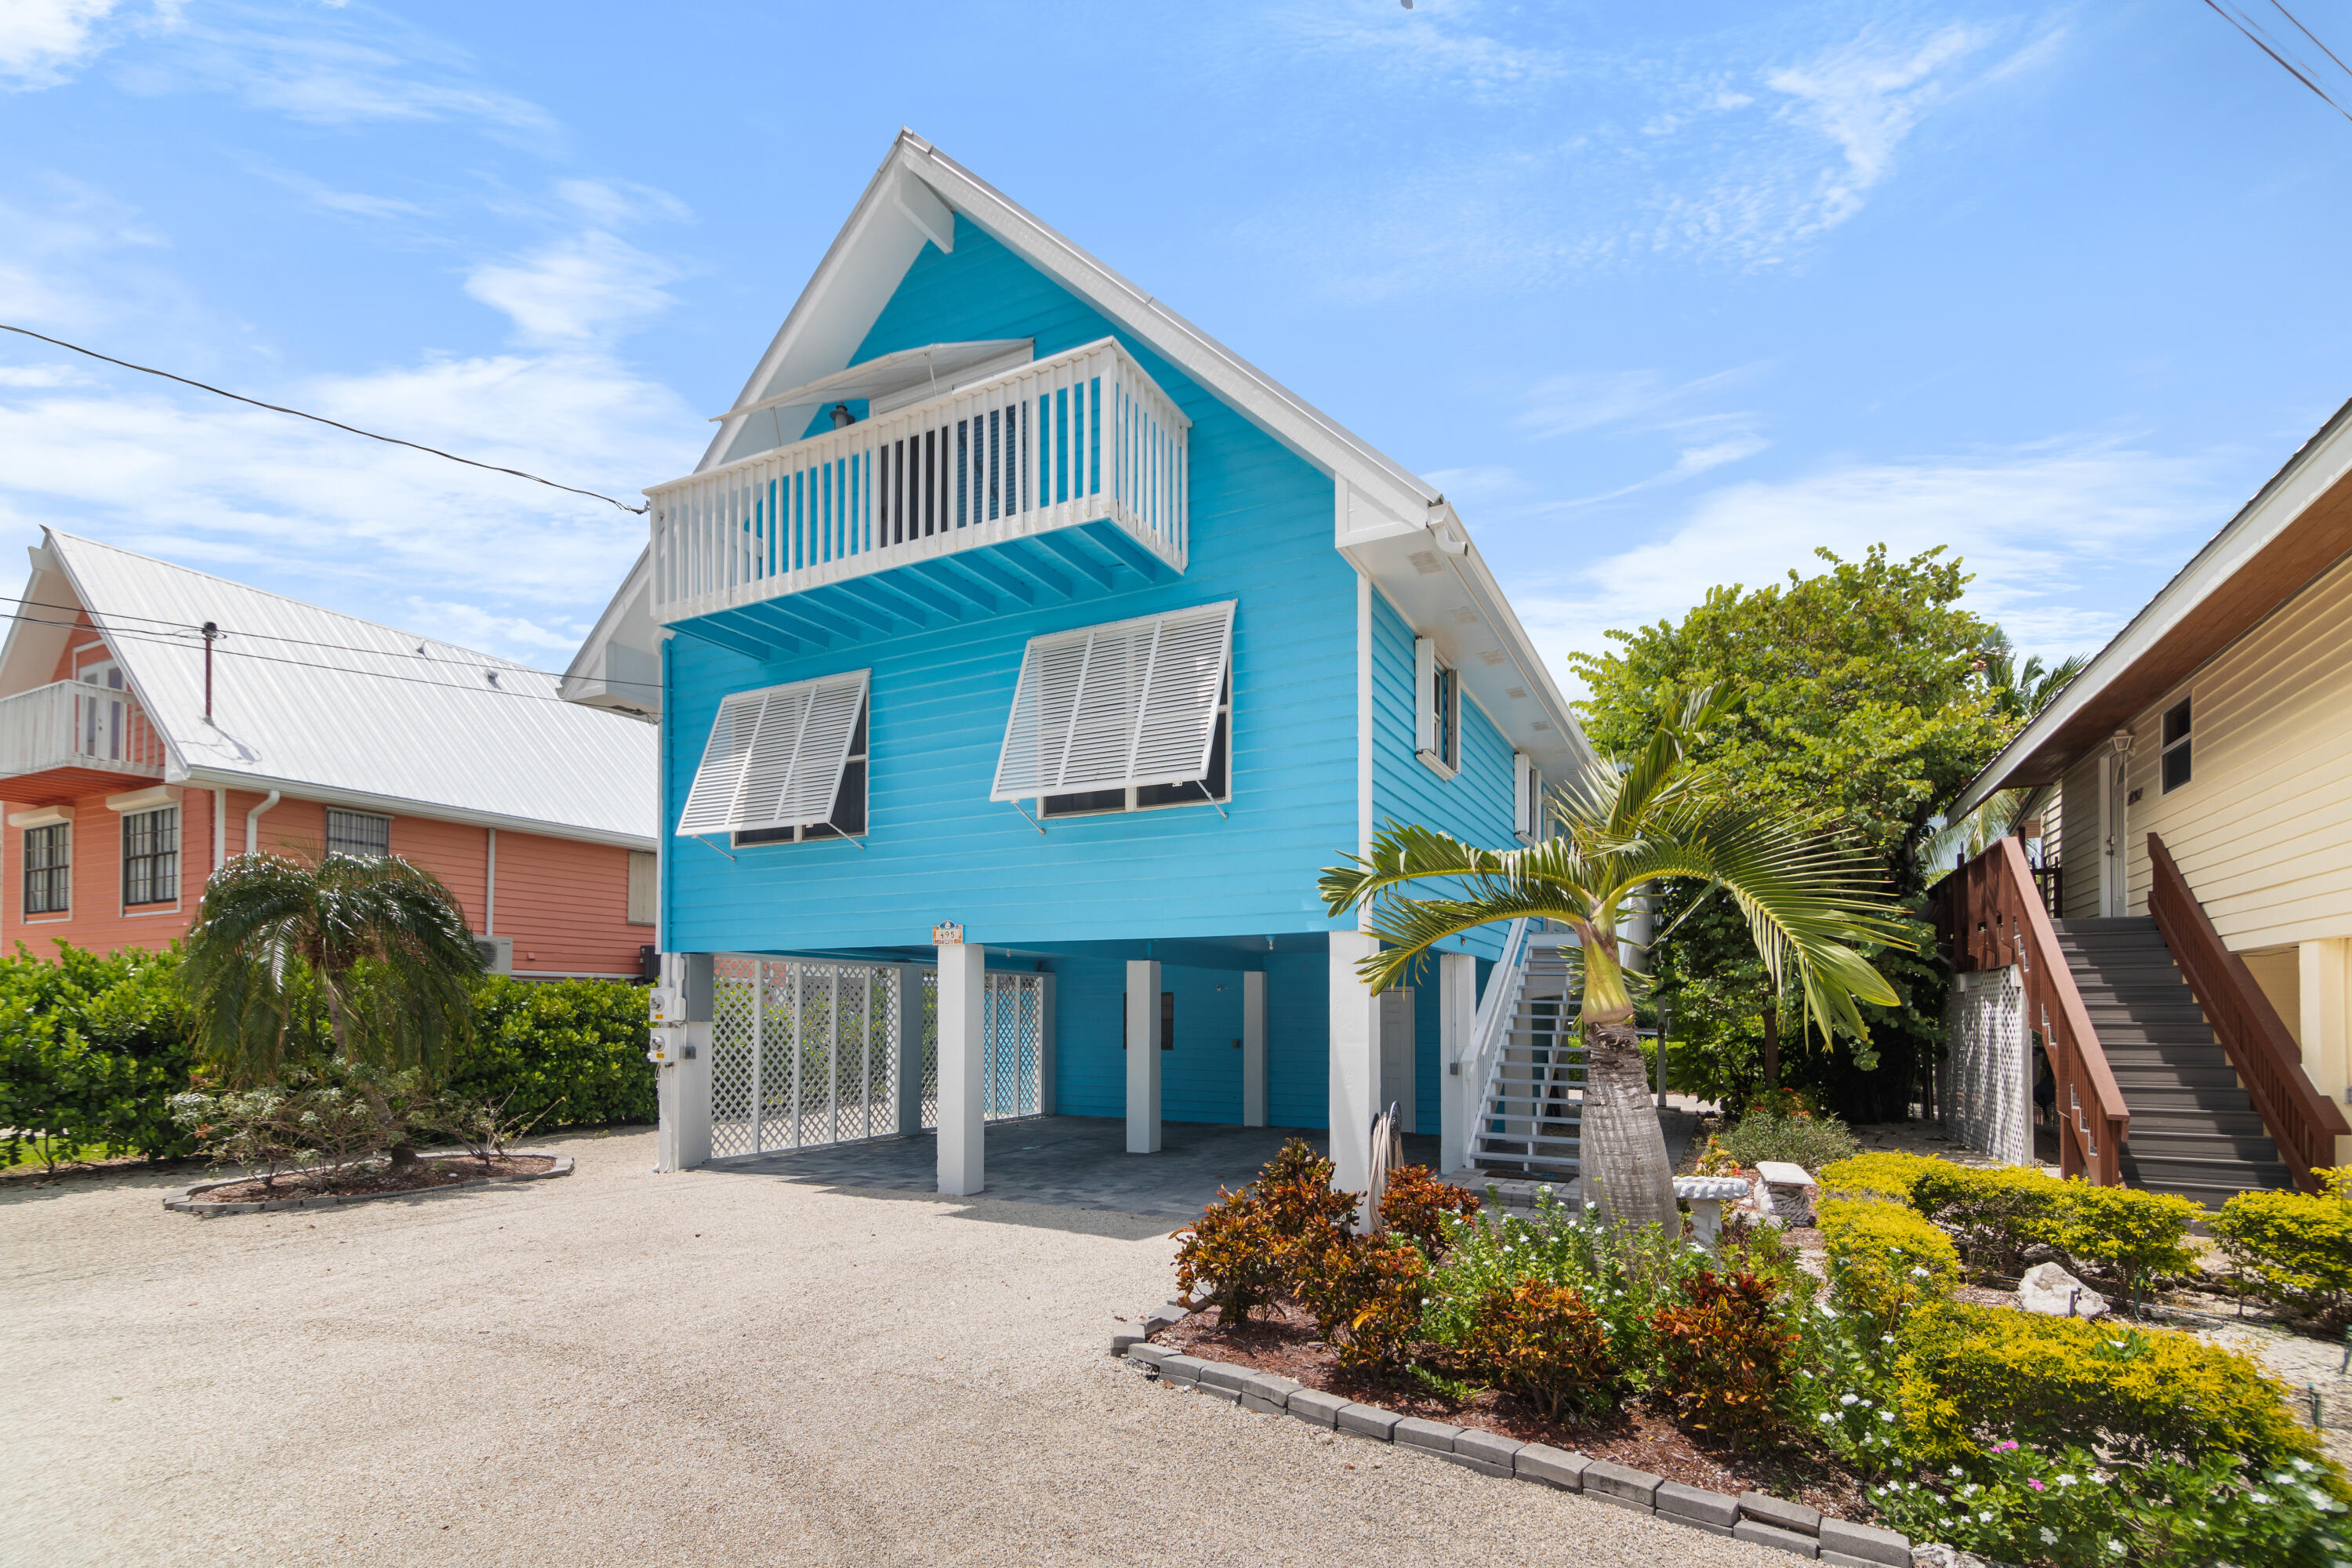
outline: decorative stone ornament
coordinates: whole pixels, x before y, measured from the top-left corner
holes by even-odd
[[[2028,1268],[2020,1280],[2016,1292],[2021,1310],[2051,1316],[2092,1319],[2105,1315],[2109,1310],[2108,1300],[2054,1262],[2043,1262]]]

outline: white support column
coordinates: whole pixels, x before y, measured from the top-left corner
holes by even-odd
[[[1475,1026],[1476,958],[1470,953],[1452,952],[1438,956],[1440,1089],[1442,1111],[1440,1173],[1453,1173],[1468,1166],[1468,1127],[1475,1110],[1467,1101],[1479,1087],[1469,1078],[1475,1065],[1469,1059]]]
[[[939,946],[937,1011],[939,1101],[937,1141],[939,1192],[946,1195],[974,1195],[984,1190],[983,1039],[985,948],[967,942]]]
[[[1057,1115],[1057,1047],[1055,1025],[1056,977],[1049,972],[1041,975],[1039,1114]]]
[[[2299,1023],[2304,1069],[2322,1094],[2341,1103],[2352,1103],[2352,940],[2324,938],[2303,942],[2298,948]],[[2344,1163],[2352,1154],[2352,1138],[2338,1137],[2335,1152],[2336,1163]]]
[[[1126,966],[1126,1060],[1127,1150],[1131,1153],[1157,1153],[1162,1149],[1161,1115],[1160,1016],[1161,966],[1157,961],[1129,961]]]
[[[1379,1089],[1381,1059],[1377,998],[1356,973],[1356,963],[1378,950],[1378,939],[1369,933],[1336,931],[1329,933],[1329,1145],[1336,1187],[1363,1195],[1369,1189],[1371,1121]]]
[[[892,1037],[897,1043],[895,1079],[897,1091],[896,1127],[900,1135],[919,1134],[922,1124],[922,1015],[921,999],[922,970],[918,964],[894,965],[890,1008]]]
[[[663,984],[682,993],[688,1023],[681,1032],[684,1048],[679,1061],[657,1068],[657,1107],[659,1118],[656,1170],[671,1173],[706,1163],[711,1153],[710,1058],[712,1039],[713,969],[711,954],[663,954]]]
[[[1254,1127],[1267,1126],[1266,1032],[1266,974],[1260,970],[1244,973],[1243,1023],[1243,1125]]]

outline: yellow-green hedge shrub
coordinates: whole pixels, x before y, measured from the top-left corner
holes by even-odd
[[[1870,1323],[1882,1334],[1893,1333],[1907,1313],[1927,1303],[1949,1299],[1958,1278],[1958,1258],[1948,1236],[1910,1208],[1882,1201],[1832,1199],[1817,1205],[1817,1220],[1823,1236],[1834,1299],[1841,1309]]]
[[[2157,1278],[2194,1273],[2198,1264],[2185,1243],[2191,1223],[2204,1215],[2204,1209],[2185,1197],[2117,1186],[2101,1186],[2076,1180],[2059,1184],[2063,1193],[2044,1228],[2043,1237],[2084,1268],[2119,1279],[2136,1291],[2147,1288]]]
[[[2209,1225],[2231,1263],[2253,1280],[2263,1297],[2314,1316],[2338,1318],[2352,1310],[2352,1203],[2335,1196],[2315,1196],[2285,1192],[2249,1192],[2233,1195]]]
[[[1914,1184],[1925,1171],[1951,1164],[1933,1157],[1894,1152],[1872,1152],[1825,1165],[1815,1174],[1824,1197],[1881,1197],[1909,1205],[1912,1200]]]
[[[2031,1244],[2050,1240],[2056,1212],[2065,1194],[2065,1184],[2030,1166],[1969,1167],[1937,1161],[1936,1168],[1920,1172],[1913,1183],[1911,1203],[1921,1214],[1950,1234],[1965,1267],[1973,1277],[2017,1277],[2023,1269],[2022,1251]]]
[[[1941,1302],[1913,1315],[1897,1368],[1906,1442],[1926,1463],[1939,1465],[1982,1452],[1990,1443],[2011,1439],[2045,1447],[2102,1445],[2131,1459],[2167,1458],[2189,1463],[2216,1453],[2231,1453],[2261,1468],[2319,1457],[2317,1440],[2298,1424],[2286,1404],[2286,1390],[2252,1359],[2178,1333]]]

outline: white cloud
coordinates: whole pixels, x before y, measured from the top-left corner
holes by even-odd
[[[1342,0],[1341,4],[1317,3],[1279,13],[1275,25],[1306,50],[1345,55],[1358,67],[1402,84],[1449,87],[1478,101],[1516,96],[1559,77],[1564,68],[1559,51],[1522,42],[1507,41],[1486,26],[1485,8],[1475,0],[1421,0],[1409,11],[1387,0]]]
[[[1865,194],[1892,173],[1895,150],[1927,111],[1952,89],[1948,68],[1979,53],[1991,41],[1989,31],[1953,24],[1913,44],[1887,41],[1874,31],[1797,66],[1768,73],[1765,85],[1794,100],[1782,115],[1820,132],[1842,152],[1844,169],[1823,177],[1809,227],[1821,228],[1842,223],[1860,209]]]
[[[1674,462],[1664,470],[1598,496],[1552,503],[1545,510],[1559,510],[1594,504],[1693,476],[1759,453],[1772,445],[1761,432],[1765,416],[1753,411],[1708,411],[1701,405],[1750,380],[1764,367],[1751,364],[1676,384],[1656,370],[1609,373],[1571,373],[1548,377],[1528,390],[1526,407],[1508,423],[1539,439],[1597,432],[1617,440],[1645,436],[1662,437],[1677,449]]]
[[[676,267],[606,233],[591,231],[510,260],[478,266],[467,279],[466,292],[511,317],[520,342],[540,344],[581,344],[606,341],[664,312],[675,300],[663,286],[679,276]]]
[[[1834,466],[1803,478],[1725,486],[1700,497],[1680,523],[1645,544],[1595,555],[1576,570],[1548,577],[1521,574],[1505,584],[1556,674],[1568,651],[1607,652],[1605,631],[1679,618],[1718,583],[1756,586],[1822,569],[1812,550],[1822,545],[1850,560],[1880,542],[1902,559],[1943,543],[1975,574],[1967,599],[1971,607],[2001,622],[2024,651],[2058,654],[2094,648],[2144,603],[2154,566],[2182,555],[2188,540],[2211,531],[2227,510],[2205,460],[2160,456],[2111,441],[2052,442],[1988,454]]]
[[[70,366],[51,364],[16,366],[0,365],[0,387],[37,388],[86,384],[95,379],[90,374]]]
[[[114,10],[118,0],[8,0],[0,6],[0,84],[23,89],[44,89],[62,83],[105,47],[102,27]]]

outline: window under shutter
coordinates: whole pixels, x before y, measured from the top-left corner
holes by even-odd
[[[723,700],[677,830],[686,836],[821,824],[830,816],[859,714],[866,699],[870,671],[863,671],[728,696]]]
[[[1534,806],[1536,789],[1531,761],[1525,752],[1514,752],[1514,832],[1527,837],[1533,837]]]
[[[1000,801],[1115,788],[1198,781],[1206,777],[1230,653],[1234,601],[1034,638],[1027,645],[990,799]]]
[[[1422,752],[1435,753],[1438,745],[1437,687],[1435,646],[1433,639],[1423,637],[1414,639],[1414,684],[1415,750]]]

